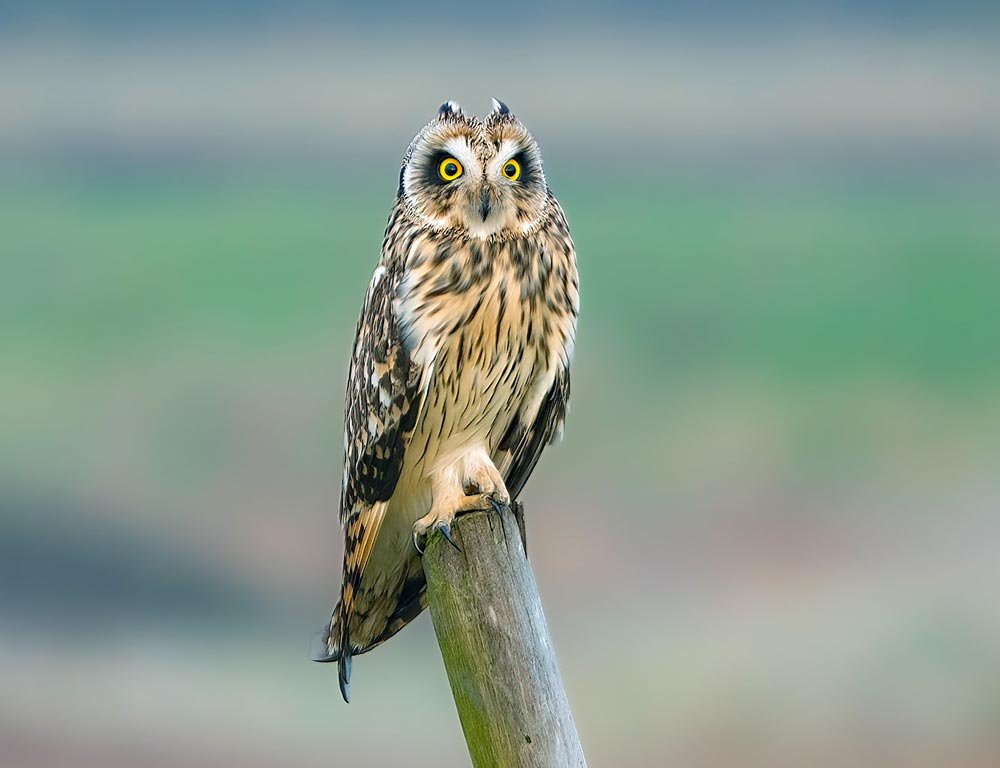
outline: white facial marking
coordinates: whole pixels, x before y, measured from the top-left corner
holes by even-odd
[[[504,140],[501,144],[495,156],[489,165],[488,172],[492,177],[503,177],[502,170],[503,166],[521,150],[521,143],[508,140]]]
[[[444,150],[462,163],[463,167],[463,174],[460,178],[474,178],[478,179],[481,175],[481,169],[477,158],[469,144],[465,139],[457,137],[452,137],[444,142]]]

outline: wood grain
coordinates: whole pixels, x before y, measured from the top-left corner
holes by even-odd
[[[499,513],[476,513],[459,518],[451,527],[452,536],[463,551],[457,551],[439,534],[432,535],[423,558],[432,618],[474,768],[554,768],[587,766],[557,665],[556,658],[535,582],[513,511]]]

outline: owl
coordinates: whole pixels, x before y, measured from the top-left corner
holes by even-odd
[[[457,515],[505,508],[518,497],[546,445],[560,438],[567,411],[579,298],[575,250],[564,213],[546,183],[539,149],[531,134],[503,103],[496,101],[485,119],[465,114],[457,104],[447,101],[413,140],[403,158],[397,194],[388,220],[379,261],[367,290],[356,332],[346,394],[343,479],[340,512],[345,544],[341,596],[321,636],[316,661],[338,662],[340,690],[348,702],[352,656],[367,652],[394,635],[424,609],[426,586],[420,555],[428,533],[439,530],[450,540],[450,526]]]

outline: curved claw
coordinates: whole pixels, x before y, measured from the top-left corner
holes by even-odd
[[[494,512],[498,514],[510,509],[510,504],[505,504],[497,501],[492,495],[488,496],[488,500]]]
[[[496,514],[501,523],[501,530],[506,544],[506,530],[503,524],[502,517],[502,513],[506,511],[510,511],[511,507],[510,503],[504,503],[500,502],[491,495],[488,495],[487,498],[494,514]],[[492,517],[489,517],[491,532],[493,529]]]
[[[419,545],[419,534],[415,529],[413,532],[413,542],[414,546],[417,551],[421,556],[424,554],[424,550]]]
[[[436,527],[444,537],[458,552],[462,552],[461,548],[452,538],[449,525],[444,523],[438,523]]]

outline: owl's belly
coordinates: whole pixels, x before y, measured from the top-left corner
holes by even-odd
[[[421,476],[433,473],[436,468],[452,463],[461,454],[473,448],[482,448],[492,458],[504,433],[524,401],[531,387],[531,380],[536,372],[536,349],[526,345],[504,350],[484,350],[479,348],[479,343],[459,338],[449,340],[438,355],[424,408],[409,449],[414,455],[414,468]]]
[[[484,275],[462,274],[460,266],[470,267],[474,260],[451,252],[449,259],[424,259],[414,267],[400,286],[397,310],[411,357],[427,377],[424,402],[406,453],[393,505],[407,508],[404,517],[415,519],[425,514],[431,502],[429,479],[441,477],[455,461],[476,450],[489,458],[502,476],[506,470],[498,456],[500,444],[513,419],[530,424],[554,379],[556,369],[567,364],[570,315],[556,302],[547,300],[532,281],[534,273],[515,263],[505,246],[498,246],[478,263],[491,265]]]
[[[497,460],[498,447],[511,422],[532,405],[537,389],[551,385],[550,355],[540,334],[530,332],[527,307],[511,297],[501,306],[497,290],[488,290],[449,298],[448,317],[469,317],[468,306],[479,305],[467,323],[447,323],[442,333],[440,324],[414,322],[420,342],[414,354],[430,372],[424,404],[405,457],[400,484],[407,509],[403,516],[414,520],[427,512],[431,503],[430,478],[471,451],[483,451],[503,471]],[[543,319],[535,314],[535,323]],[[428,321],[436,315],[427,313]]]

